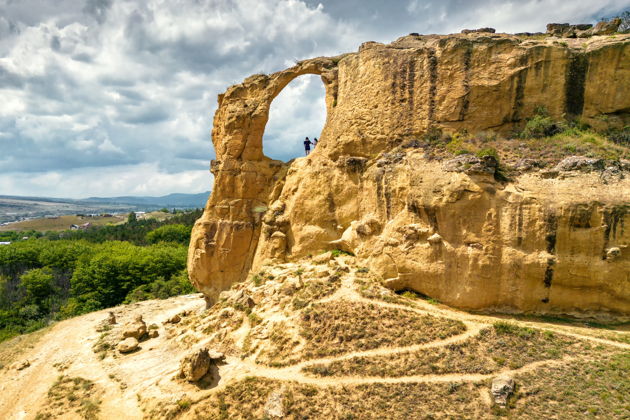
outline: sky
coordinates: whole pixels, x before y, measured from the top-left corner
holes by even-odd
[[[630,7],[630,0],[524,0],[516,1],[480,0],[342,0],[0,0],[0,195],[45,196],[79,198],[94,196],[161,195],[175,192],[196,193],[210,190],[213,185],[208,163],[215,157],[210,135],[218,94],[254,73],[271,73],[292,66],[297,60],[354,51],[365,41],[389,42],[409,33],[453,33],[465,28],[493,27],[502,32],[544,31],[548,22],[592,23],[601,17],[614,15]],[[302,154],[301,141],[304,136],[318,137],[325,120],[324,91],[320,78],[304,75],[290,83],[273,102],[263,144],[265,155],[285,161]]]

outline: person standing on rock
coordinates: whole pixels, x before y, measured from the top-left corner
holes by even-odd
[[[317,146],[318,140],[317,138],[314,138],[313,143],[313,149]]]
[[[305,155],[309,155],[310,151],[310,147],[312,143],[307,136],[304,141]]]

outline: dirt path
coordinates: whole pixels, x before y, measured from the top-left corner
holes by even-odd
[[[29,360],[30,364],[28,368],[18,371],[14,369],[3,371],[0,383],[0,411],[2,419],[33,419],[39,410],[46,406],[48,390],[60,375],[79,377],[93,381],[101,401],[101,417],[107,419],[139,419],[143,417],[136,395],[137,389],[128,386],[124,388],[117,379],[116,370],[101,361],[91,348],[101,334],[95,331],[98,323],[106,317],[108,309],[60,322],[44,335],[34,347],[20,355],[19,361]],[[203,308],[203,300],[196,295],[189,295],[161,301],[148,301],[137,304],[112,308],[120,322],[124,322],[141,313],[147,321],[158,322],[165,320],[172,315],[187,309]],[[154,352],[149,358],[160,359],[160,352]],[[139,351],[134,357],[142,356]]]
[[[200,295],[182,296],[165,300],[148,301],[114,308],[118,323],[125,324],[141,314],[147,324],[158,323],[160,336],[141,343],[140,350],[128,355],[121,355],[114,350],[101,360],[92,348],[102,334],[96,331],[97,325],[107,316],[107,310],[93,313],[58,323],[47,332],[32,349],[22,352],[18,361],[28,360],[31,366],[21,371],[8,367],[3,369],[0,381],[0,419],[31,419],[48,404],[47,395],[49,389],[61,374],[71,377],[81,377],[94,382],[101,401],[100,417],[104,419],[139,419],[150,415],[142,411],[147,405],[155,407],[162,403],[175,404],[184,396],[191,401],[198,401],[236,381],[253,376],[320,386],[354,385],[378,383],[408,383],[475,382],[484,381],[501,373],[519,374],[546,366],[558,366],[575,359],[568,356],[562,359],[537,361],[518,369],[484,374],[466,374],[418,375],[398,377],[362,377],[358,376],[320,377],[310,375],[302,371],[304,367],[351,359],[357,357],[389,356],[426,349],[438,348],[468,340],[498,321],[506,321],[505,317],[470,314],[414,299],[406,305],[365,298],[359,294],[350,276],[344,276],[338,291],[317,302],[330,302],[344,300],[371,304],[387,308],[458,320],[465,324],[467,330],[461,334],[432,342],[401,347],[384,347],[363,351],[354,351],[336,356],[302,361],[286,367],[274,368],[255,363],[255,354],[242,359],[240,354],[227,355],[225,364],[218,367],[217,383],[205,388],[179,381],[175,377],[180,361],[193,344],[188,344],[187,337],[191,331],[185,323],[167,329],[160,325],[173,315],[186,310],[202,313],[206,305]],[[595,343],[630,350],[629,344],[592,336],[586,328],[548,324],[542,322],[509,320],[517,325],[548,330]],[[232,338],[241,348],[253,326],[248,317],[244,317],[243,323],[232,332]],[[278,307],[270,306],[265,313],[271,321],[293,321]],[[286,272],[293,272],[297,266],[287,265],[282,269]],[[196,333],[202,339],[195,345],[204,345],[203,333]],[[297,329],[291,329],[299,341]]]
[[[270,379],[286,381],[292,381],[305,384],[320,386],[358,385],[367,384],[382,383],[386,384],[405,383],[429,383],[452,382],[477,382],[493,378],[497,376],[505,374],[514,375],[529,372],[544,366],[559,366],[577,359],[573,357],[567,357],[557,360],[548,360],[533,362],[518,369],[505,370],[488,374],[461,374],[419,375],[395,377],[381,377],[337,376],[329,378],[325,378],[306,375],[302,373],[298,370],[296,365],[279,369],[259,367],[258,365],[252,366],[250,371],[244,370],[239,377],[233,379],[243,379],[248,376],[258,376]]]

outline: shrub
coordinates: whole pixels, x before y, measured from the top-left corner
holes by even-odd
[[[562,132],[562,128],[560,124],[554,122],[552,118],[548,116],[539,114],[528,120],[521,134],[521,138],[539,138],[552,136],[561,132]]]
[[[495,148],[484,148],[480,150],[475,154],[479,157],[482,158],[486,156],[493,156],[498,162],[499,160],[499,156]]]
[[[341,255],[345,255],[354,256],[354,254],[350,252],[338,249],[335,249],[331,251],[331,254],[334,259],[335,258]]]
[[[446,148],[451,154],[458,155],[467,154],[471,152],[465,147],[464,143],[464,139],[461,135],[457,134],[453,134],[450,141],[446,146]]]
[[[626,126],[623,130],[610,130],[607,134],[607,138],[611,141],[617,144],[630,147],[630,126]]]

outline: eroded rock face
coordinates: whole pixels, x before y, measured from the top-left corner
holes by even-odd
[[[467,156],[449,166],[425,159],[414,143],[428,129],[508,132],[520,126],[543,103],[553,118],[571,114],[599,128],[629,124],[630,120],[630,49],[630,35],[581,39],[523,39],[503,34],[475,32],[448,36],[406,36],[389,45],[372,42],[363,44],[358,52],[337,57],[306,60],[289,69],[269,76],[254,75],[220,95],[212,135],[218,159],[211,164],[216,182],[204,213],[193,229],[187,267],[194,284],[212,304],[221,292],[267,261],[285,261],[327,249],[340,248],[353,252],[363,265],[382,276],[392,288],[409,288],[465,309],[489,309],[627,318],[630,311],[630,252],[623,251],[630,243],[629,228],[630,183],[628,175],[603,184],[599,166],[574,162],[548,178],[526,171],[511,182],[497,182],[491,160]],[[327,120],[317,147],[307,158],[296,159],[290,166],[263,156],[262,137],[272,99],[294,78],[305,73],[320,74],[326,89]],[[620,256],[608,259],[607,249],[620,248]]]

